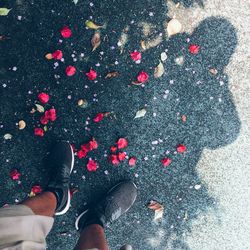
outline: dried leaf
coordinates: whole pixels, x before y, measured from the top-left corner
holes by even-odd
[[[176,64],[181,65],[179,66],[183,65],[184,61],[184,57],[182,56],[178,57],[175,59]]]
[[[78,102],[78,106],[81,108],[85,108],[89,105],[88,104],[87,100],[83,99],[79,99]]]
[[[117,44],[120,49],[121,53],[122,53],[125,46],[128,40],[128,34],[126,32],[128,31],[126,30],[130,28],[128,27],[126,27],[124,31],[122,33],[119,39]]]
[[[213,75],[217,75],[218,71],[216,70],[218,69],[213,68],[209,69],[209,72]]]
[[[118,72],[114,71],[115,72],[111,72],[106,75],[105,78],[113,78],[118,76],[120,74]]]
[[[102,26],[96,24],[92,21],[87,20],[85,23],[86,27],[89,27],[87,28],[98,30],[96,29],[104,28],[104,25]]]
[[[45,127],[43,128],[46,133],[48,131],[48,127],[47,126],[43,126]]]
[[[12,135],[8,133],[4,135],[4,139],[7,140],[11,140],[12,139]]]
[[[0,16],[7,16],[11,9],[4,8],[0,8]]]
[[[161,60],[162,62],[166,61],[167,57],[167,56],[166,52],[162,52],[161,55]]]
[[[170,20],[167,25],[167,32],[169,37],[176,34],[181,32],[182,28],[182,24],[176,19],[174,18]]]
[[[146,109],[142,109],[138,111],[137,110],[136,117],[135,115],[134,119],[144,117],[147,111]]]
[[[20,120],[18,123],[19,130],[23,130],[26,126],[26,124],[24,120]]]
[[[35,104],[36,107],[38,112],[43,113],[44,113],[45,110],[43,106],[39,104]]]
[[[157,202],[153,200],[151,200],[148,205],[148,208],[155,211],[154,221],[157,221],[162,219],[164,211],[164,209],[163,205],[162,205]]]
[[[164,67],[161,61],[160,62],[156,68],[155,69],[154,73],[154,77],[157,78],[161,77],[164,73],[165,69],[164,71]]]
[[[53,57],[51,53],[49,53],[45,55],[45,58],[49,60],[53,59]]]
[[[145,41],[142,40],[140,43],[142,49],[144,50],[148,49],[146,47]]]
[[[96,31],[91,40],[92,47],[93,47],[92,51],[95,51],[97,47],[98,48],[100,46],[101,42],[101,37],[100,32]]]

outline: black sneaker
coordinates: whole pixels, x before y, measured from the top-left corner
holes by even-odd
[[[68,142],[64,141],[60,141],[55,144],[50,153],[48,157],[48,163],[50,170],[50,178],[48,186],[45,191],[49,191],[54,193],[57,199],[57,206],[55,215],[60,215],[65,214],[68,210],[70,206],[70,202],[71,198],[69,187],[70,175],[73,169],[74,163],[74,155],[72,147]]]
[[[107,226],[116,220],[122,215],[128,211],[134,203],[136,199],[137,195],[137,188],[135,184],[131,181],[125,181],[119,183],[109,190],[105,197],[99,202],[94,206],[86,210],[77,217],[75,224],[76,230],[82,229],[91,224],[99,224],[102,226]]]

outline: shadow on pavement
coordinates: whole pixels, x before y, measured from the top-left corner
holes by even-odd
[[[140,189],[137,202],[131,211],[106,232],[111,249],[116,249],[124,243],[129,243],[136,249],[188,249],[184,239],[193,221],[199,214],[204,213],[210,208],[216,208],[216,200],[210,196],[196,169],[196,165],[204,149],[215,149],[232,143],[239,135],[240,121],[229,88],[229,80],[224,70],[238,42],[235,29],[230,22],[223,18],[213,17],[203,20],[192,34],[181,33],[168,39],[165,32],[165,23],[170,20],[167,14],[168,10],[165,1],[97,1],[92,8],[87,1],[80,1],[76,6],[70,1],[53,1],[19,2],[9,6],[13,10],[0,26],[0,32],[10,38],[2,42],[4,63],[0,67],[1,83],[7,85],[1,94],[2,128],[1,133],[11,133],[14,138],[10,141],[3,141],[1,149],[1,204],[13,202],[15,198],[23,199],[29,191],[34,182],[47,183],[47,169],[41,162],[51,142],[56,138],[66,138],[77,146],[94,136],[101,147],[91,156],[99,161],[100,167],[96,173],[87,173],[85,169],[86,160],[77,160],[75,168],[77,172],[72,175],[72,184],[81,190],[73,198],[71,211],[65,216],[57,218],[54,229],[48,238],[49,249],[72,249],[78,235],[74,229],[74,220],[76,213],[80,211],[84,203],[97,200],[101,194],[119,180],[132,178]],[[58,119],[49,129],[44,138],[33,137],[33,126],[38,125],[39,114],[29,114],[37,95],[40,91],[47,91],[51,96],[51,104],[57,108]],[[134,169],[125,164],[115,167],[108,163],[103,153],[121,136],[127,137],[130,146],[125,150],[129,156],[137,156],[138,162]],[[101,31],[103,40],[101,46],[92,53],[90,41],[94,31],[85,29],[85,22],[91,15],[96,23],[107,23],[107,28]],[[164,204],[165,208],[164,218],[161,224],[156,224],[152,221],[153,215],[145,206],[151,198]],[[80,72],[70,78],[65,76],[65,67],[70,64],[76,66],[78,70],[85,72],[92,67],[97,70],[99,75],[98,82],[88,82],[84,74]],[[140,40],[157,43],[143,53],[142,64],[136,64],[130,60],[129,52],[140,49]],[[59,62],[59,67],[53,69],[53,62],[44,59],[44,54],[60,48],[64,53],[65,63]],[[84,129],[87,117],[93,118],[97,112],[114,112],[116,119],[110,117],[99,124],[93,124],[90,120],[89,131]],[[153,79],[154,68],[159,64],[160,54],[166,50],[168,58],[164,64],[165,74],[159,79]],[[143,86],[128,86],[142,69],[150,74],[150,81]],[[10,181],[8,175],[11,168],[19,168],[22,173],[22,183],[18,185]],[[72,38],[59,42],[60,36],[59,31],[63,25],[69,25],[73,31]],[[174,162],[167,168],[163,168],[159,160],[166,156],[166,150]],[[193,56],[187,51],[190,43],[201,45],[199,54]],[[145,118],[134,120],[135,113],[144,106],[148,109]],[[79,98],[87,99],[90,106],[86,109],[79,109],[76,103]],[[24,131],[17,131],[15,123],[24,118],[28,125]],[[182,155],[175,153],[176,146],[183,142],[187,147],[187,152]],[[119,71],[120,77],[112,79],[105,79],[105,74],[112,71]],[[122,49],[116,45],[122,34],[128,40]],[[212,67],[218,70],[218,75],[212,75],[209,71]],[[193,1],[182,1],[186,7],[192,6]],[[71,54],[76,54],[77,62],[73,62]],[[180,119],[184,114],[187,118],[186,123]],[[201,184],[201,188],[197,191],[193,186]],[[22,22],[16,19],[19,14],[23,17]],[[99,102],[92,102],[95,94]],[[84,57],[80,58],[80,53],[85,53]],[[158,145],[152,145],[157,139]],[[11,70],[16,65],[17,71]]]

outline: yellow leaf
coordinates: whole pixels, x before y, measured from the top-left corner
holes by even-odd
[[[104,28],[104,26],[101,26],[96,24],[92,21],[87,20],[85,23],[86,27],[89,27],[87,28],[98,30],[96,29]]]

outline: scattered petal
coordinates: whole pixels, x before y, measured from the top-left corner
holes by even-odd
[[[181,57],[177,57],[175,60],[175,63],[178,65],[182,66],[184,62],[184,57],[183,56],[179,56]]]
[[[66,71],[67,76],[73,76],[76,72],[76,68],[75,67],[70,65],[71,66],[67,66]]]
[[[164,209],[163,205],[162,205],[157,202],[153,200],[151,200],[148,205],[148,208],[155,211],[154,220],[155,221],[161,220],[163,216],[164,210]]]
[[[98,113],[93,120],[93,121],[97,123],[98,122],[102,121],[104,119],[105,115],[104,113]]]
[[[11,9],[4,8],[0,8],[0,16],[7,16]]]
[[[198,54],[200,47],[200,46],[195,44],[191,44],[190,46],[189,44],[189,52],[192,54]]]
[[[109,157],[110,162],[114,165],[118,165],[119,164],[119,160],[117,155],[115,154],[111,154]]]
[[[111,146],[110,148],[111,152],[116,152],[117,151],[117,147],[115,146]]]
[[[31,190],[32,193],[37,194],[41,193],[42,191],[42,189],[40,185],[34,185]]]
[[[77,152],[77,157],[80,159],[86,156],[87,155],[87,151],[82,149]]]
[[[71,29],[67,26],[64,26],[61,30],[61,34],[63,38],[67,38],[71,37],[72,33]]]
[[[117,144],[118,149],[122,149],[127,147],[128,145],[128,141],[124,138],[119,138],[119,139],[116,144]]]
[[[174,18],[170,20],[167,25],[167,32],[169,37],[176,34],[181,32],[182,28],[182,24],[176,19]]]
[[[98,148],[98,144],[96,140],[94,138],[90,141],[89,142],[89,146],[90,150],[93,150]]]
[[[12,169],[10,172],[10,176],[12,180],[19,180],[21,176],[21,173],[16,169]]]
[[[143,71],[141,71],[137,77],[137,81],[140,83],[143,83],[147,81],[148,79],[149,78],[147,73]]]
[[[87,170],[91,172],[95,172],[96,171],[98,166],[97,162],[91,159],[90,158],[86,166]]]
[[[129,166],[135,166],[136,164],[137,158],[135,157],[131,157],[128,162]]]
[[[40,118],[40,122],[42,125],[46,125],[49,121],[49,120],[45,115]]]
[[[124,161],[126,158],[126,153],[124,152],[120,152],[119,151],[118,156],[119,161]]]
[[[100,46],[101,42],[101,37],[100,32],[96,31],[91,40],[92,47],[93,47],[92,51],[94,51]]]
[[[43,137],[44,135],[44,130],[41,128],[35,128],[34,130],[34,134],[37,136]]]
[[[56,59],[57,60],[61,60],[63,56],[63,54],[61,50],[56,50],[56,51],[52,53],[52,58]]]
[[[170,158],[164,158],[161,160],[161,164],[162,163],[164,167],[166,167],[170,165],[172,161]]]
[[[90,71],[86,73],[86,77],[87,76],[89,80],[95,80],[97,77],[97,72],[94,70],[90,69]]]
[[[44,114],[45,118],[46,118],[51,121],[55,121],[57,117],[56,113],[56,109],[52,108],[52,109],[47,110],[49,111],[45,111],[45,116]]]
[[[213,68],[209,69],[209,72],[213,75],[217,75],[218,71],[216,70],[218,69]]]
[[[154,77],[157,78],[161,77],[163,75],[165,70],[164,71],[164,67],[161,61],[160,62],[156,68],[155,67],[154,73]]]
[[[187,120],[187,116],[186,115],[182,115],[181,118],[182,122],[186,122]]]
[[[186,150],[186,146],[182,144],[179,144],[177,147],[177,152],[182,153],[184,153]]]
[[[137,61],[141,60],[141,53],[137,51],[134,51],[130,53],[130,55],[132,59],[132,60]]]
[[[50,97],[49,96],[49,95],[43,92],[41,92],[38,96],[39,101],[43,104],[47,103],[48,102]]]
[[[24,120],[20,120],[18,123],[19,130],[23,130],[26,126],[26,122]]]
[[[144,108],[138,111],[137,112],[135,117],[134,118],[134,119],[144,117],[147,112],[148,111]]]
[[[87,28],[98,30],[96,29],[104,28],[104,26],[101,26],[94,23],[93,21],[87,20],[85,23],[86,27],[89,27]]]

